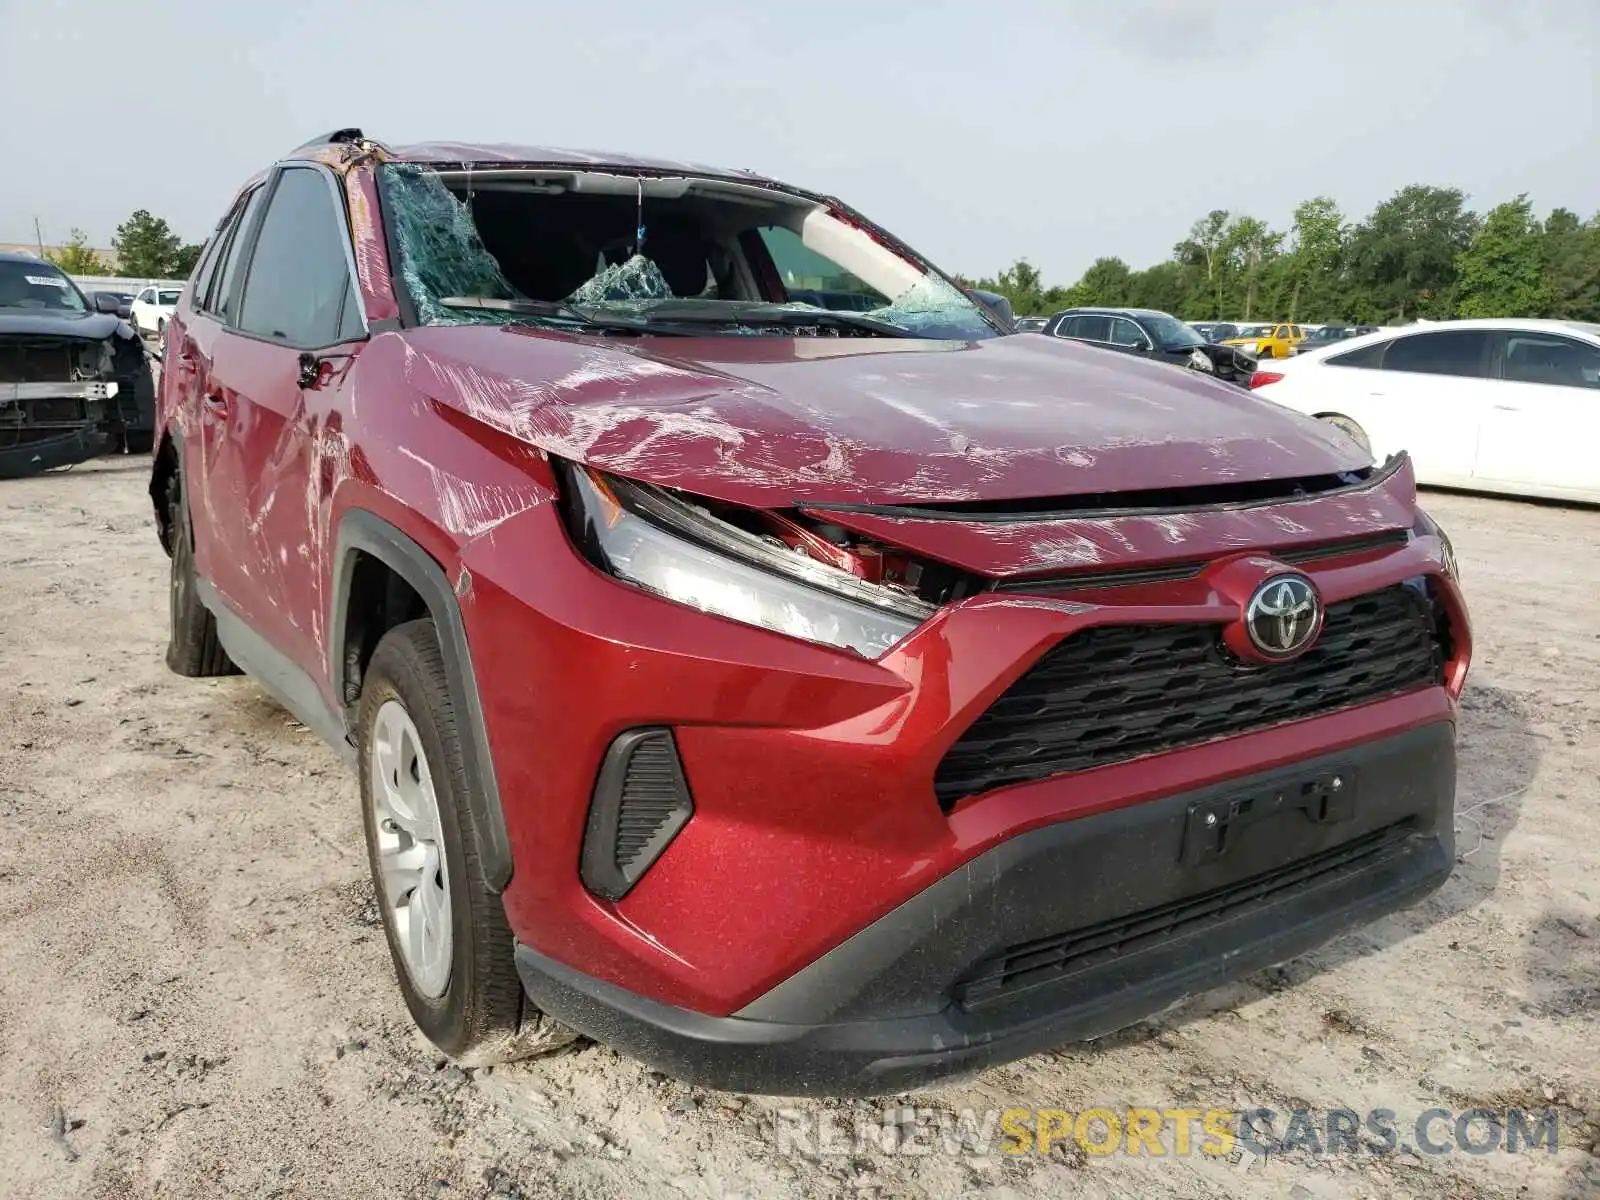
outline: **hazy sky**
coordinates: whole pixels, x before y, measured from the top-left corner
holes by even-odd
[[[1070,283],[1096,255],[1117,254],[1139,267],[1164,257],[1196,217],[1215,207],[1247,211],[1283,228],[1296,201],[1326,192],[1353,217],[1412,181],[1462,187],[1480,209],[1527,191],[1541,213],[1559,204],[1589,215],[1600,209],[1600,136],[1597,131],[1600,0],[1343,0],[1215,3],[1210,0],[925,0],[911,4],[705,0],[584,2],[276,0],[0,0],[0,241],[30,241],[36,214],[49,242],[80,226],[102,247],[119,221],[138,206],[166,217],[188,241],[203,238],[242,179],[312,135],[352,123],[389,142],[444,138],[627,150],[751,169],[840,195],[950,270],[983,275],[1027,254],[1052,282]]]

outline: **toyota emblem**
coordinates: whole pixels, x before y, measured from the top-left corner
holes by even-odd
[[[1323,615],[1321,602],[1310,581],[1302,575],[1288,574],[1271,577],[1258,586],[1248,602],[1244,623],[1251,645],[1264,657],[1275,660],[1292,658],[1308,649],[1320,631]]]

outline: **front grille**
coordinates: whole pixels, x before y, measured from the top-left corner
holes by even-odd
[[[1421,586],[1402,585],[1328,606],[1322,632],[1312,650],[1286,663],[1261,666],[1239,662],[1223,649],[1220,625],[1205,623],[1103,626],[1088,629],[1060,642],[1002,694],[947,752],[935,773],[935,793],[946,812],[964,797],[1004,786],[1092,768],[1321,714],[1443,682],[1444,651],[1430,601]]]
[[[1009,998],[1026,989],[1053,982],[1197,932],[1253,910],[1258,911],[1306,889],[1333,883],[1371,867],[1391,854],[1410,833],[1411,821],[1404,821],[1235,884],[1047,938],[1016,944],[985,958],[954,988],[954,997],[961,1006],[969,1009]]]

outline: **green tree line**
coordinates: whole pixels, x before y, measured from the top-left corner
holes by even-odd
[[[185,244],[171,230],[167,221],[140,208],[119,225],[112,239],[112,246],[117,255],[116,274],[126,277],[150,279],[186,279],[193,269],[202,250],[202,244]],[[69,275],[92,276],[108,274],[109,268],[93,250],[84,231],[73,227],[66,244],[58,249],[45,251],[45,256]]]
[[[1195,222],[1167,260],[1137,271],[1118,257],[1099,257],[1072,286],[1045,286],[1038,270],[1025,259],[973,285],[1006,295],[1018,315],[1041,315],[1080,305],[1138,306],[1166,311],[1191,320],[1218,319],[1393,324],[1424,318],[1515,316],[1600,321],[1600,213],[1586,220],[1561,207],[1539,221],[1524,194],[1481,215],[1469,210],[1461,190],[1413,184],[1377,206],[1364,221],[1348,222],[1333,199],[1318,196],[1295,207],[1291,228],[1279,232],[1253,216],[1216,209]]]

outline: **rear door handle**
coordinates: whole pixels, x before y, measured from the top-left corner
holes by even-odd
[[[1520,407],[1501,404],[1496,404],[1492,406],[1497,411],[1516,412],[1521,411]]]
[[[204,403],[207,410],[218,415],[224,415],[228,412],[229,404],[227,400],[220,392],[209,392],[204,395]]]

